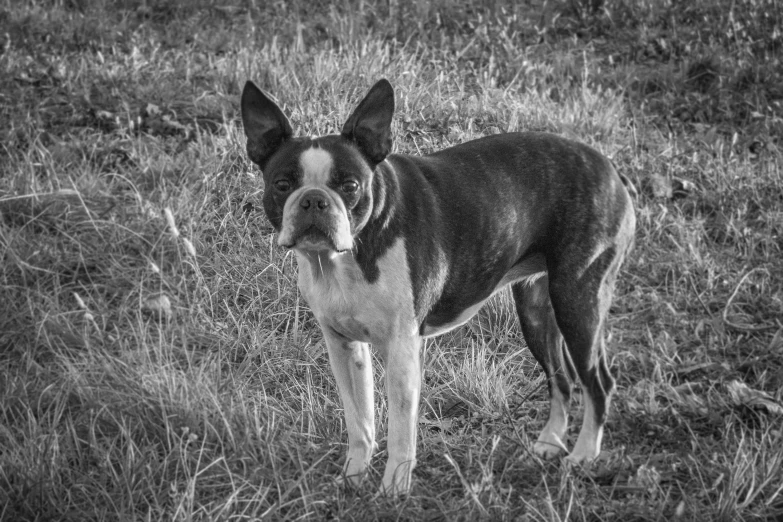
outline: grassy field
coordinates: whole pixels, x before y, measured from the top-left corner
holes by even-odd
[[[607,0],[603,2],[480,0],[201,1],[125,0],[0,0],[0,520],[253,520],[781,520],[783,516],[783,22],[783,6],[776,0]],[[618,385],[600,459],[590,468],[573,469],[532,456],[532,444],[547,416],[545,381],[523,341],[507,294],[499,295],[469,324],[427,344],[417,466],[411,496],[396,501],[376,495],[385,454],[385,397],[377,393],[380,452],[367,482],[352,490],[338,484],[346,438],[339,401],[319,329],[296,289],[293,256],[278,248],[260,205],[262,178],[246,158],[238,111],[239,90],[248,78],[278,98],[299,134],[335,133],[366,89],[381,76],[390,79],[397,91],[396,152],[423,153],[495,132],[542,129],[584,141],[606,154],[639,187],[637,244],[620,277],[608,344]],[[379,391],[383,370],[375,365]]]

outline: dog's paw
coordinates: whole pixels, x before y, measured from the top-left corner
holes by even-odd
[[[598,455],[591,452],[588,453],[575,451],[564,458],[566,464],[573,466],[585,466],[590,464],[596,459]]]
[[[412,470],[413,466],[409,463],[404,463],[398,466],[393,466],[388,462],[381,484],[380,493],[387,496],[398,496],[407,495],[410,490],[412,477]]]
[[[405,482],[401,481],[397,482],[391,481],[388,483],[382,483],[378,492],[380,496],[391,497],[403,497],[409,494],[410,488],[410,481]]]
[[[565,459],[567,463],[574,465],[584,465],[588,464],[597,458],[600,452],[601,431],[593,432],[583,429],[575,445],[573,450]]]
[[[335,479],[335,481],[338,486],[348,488],[348,489],[359,488],[367,474],[367,470],[366,469],[360,472],[353,472],[346,469],[339,475]]]
[[[533,451],[536,456],[543,459],[553,459],[564,453],[568,453],[567,449],[559,437],[554,434],[543,435],[543,432],[533,447]]]
[[[359,485],[367,474],[367,465],[360,461],[349,460],[348,464],[345,466],[342,477],[344,477],[346,483],[355,486]]]
[[[558,446],[549,443],[539,442],[535,442],[533,449],[533,453],[538,457],[542,459],[549,460],[554,459],[565,453],[564,449]]]
[[[369,449],[362,447],[349,448],[346,457],[343,473],[347,480],[357,486],[366,475],[372,455],[377,448],[377,443],[373,442]]]

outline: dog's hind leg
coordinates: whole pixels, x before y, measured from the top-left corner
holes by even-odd
[[[550,274],[550,294],[556,318],[581,384],[585,406],[584,419],[577,441],[572,452],[567,458],[570,462],[578,463],[590,461],[599,456],[605,420],[615,383],[608,366],[603,334],[604,323],[611,303],[615,278],[623,257],[616,246],[609,246],[593,258],[588,266],[579,270],[573,266],[558,266]]]
[[[358,484],[364,475],[375,447],[374,402],[373,377],[372,361],[368,344],[349,340],[337,334],[327,326],[323,326],[331,366],[336,379],[344,410],[348,437],[348,449],[344,471],[346,478],[354,484]]]
[[[563,338],[557,325],[548,290],[548,277],[543,277],[532,283],[522,282],[512,285],[512,291],[523,334],[528,347],[546,374],[550,399],[550,407],[549,418],[533,448],[535,454],[544,458],[552,458],[567,450],[563,442],[568,423],[567,412],[573,381],[575,377],[573,365],[568,354],[564,349]]]

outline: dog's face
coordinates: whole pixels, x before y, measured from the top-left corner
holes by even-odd
[[[265,188],[263,203],[268,219],[279,233],[278,242],[281,246],[308,251],[344,252],[354,248],[354,239],[368,221],[373,209],[373,186],[374,169],[391,150],[391,120],[394,108],[393,92],[389,83],[383,80],[376,84],[348,119],[340,134],[314,138],[292,138],[291,126],[282,111],[251,82],[246,83],[242,97],[242,115],[249,157],[263,170]]]
[[[305,138],[291,140],[284,144],[264,168],[265,191],[263,201],[267,215],[279,234],[278,241],[281,246],[306,250],[332,250],[340,252],[352,249],[354,237],[367,222],[372,208],[372,187],[373,171],[355,148],[344,143],[341,137],[331,136],[313,140]]]

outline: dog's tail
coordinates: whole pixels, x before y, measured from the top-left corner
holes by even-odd
[[[639,195],[635,187],[629,178],[622,174],[618,172],[618,174],[623,184],[628,192],[632,198],[635,198]]]
[[[637,190],[629,178],[620,172],[613,160],[609,159],[610,164],[614,170],[618,175],[630,196],[635,199],[639,195]]]

